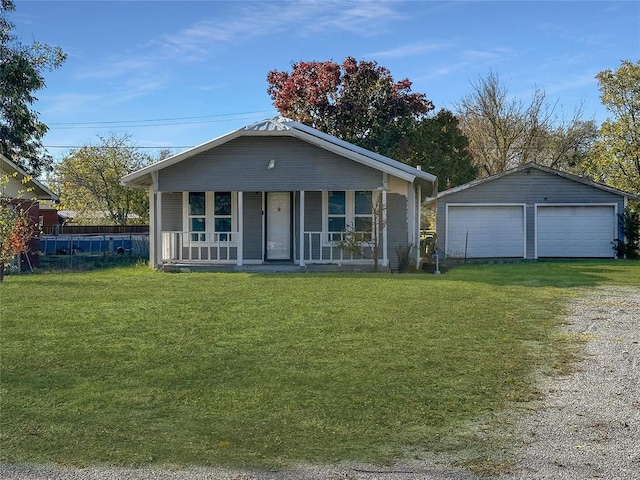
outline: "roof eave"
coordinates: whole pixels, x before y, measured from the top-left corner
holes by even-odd
[[[35,179],[31,178],[28,182],[32,184],[34,188],[34,191],[29,193],[36,193],[36,198],[39,200],[47,200],[58,201],[59,197],[47,187]],[[15,163],[0,153],[0,161],[9,167],[12,172],[10,173],[16,173],[21,176],[20,180],[31,177],[28,173]]]

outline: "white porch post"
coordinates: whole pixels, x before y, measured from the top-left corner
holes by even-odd
[[[162,198],[159,189],[159,184],[158,171],[151,172],[152,186],[151,184],[149,191],[150,221],[149,241],[150,245],[149,254],[149,263],[152,268],[159,268],[162,264]]]
[[[417,241],[416,255],[416,268],[420,268],[421,248],[421,210],[422,202],[421,185],[417,184],[417,217],[416,221],[417,225],[416,241]]]
[[[407,182],[407,219],[408,223],[407,240],[409,244],[415,244],[416,220],[416,204],[415,206],[416,197],[415,184]]]
[[[156,244],[155,253],[156,257],[155,265],[159,267],[163,263],[162,252],[163,247],[162,244],[162,192],[156,191],[156,219],[155,224],[157,228],[156,235]]]
[[[388,241],[387,218],[387,197],[386,184],[381,193],[382,197],[382,221],[383,229],[382,233],[383,247],[383,253],[382,266],[387,267],[388,265]]]
[[[237,214],[238,222],[237,230],[238,232],[236,242],[237,265],[240,266],[243,264],[243,192],[238,190],[237,195],[237,202],[238,216]]]
[[[304,225],[305,195],[305,191],[301,189],[300,194],[300,203],[299,234],[299,263],[300,267],[305,267],[304,252]]]
[[[155,222],[156,215],[155,208],[155,192],[153,187],[149,187],[149,254],[149,266],[153,269],[156,265],[156,254],[155,250],[156,248],[155,229],[156,231]]]

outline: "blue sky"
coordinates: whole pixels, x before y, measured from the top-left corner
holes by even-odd
[[[44,141],[53,157],[60,160],[72,146],[96,143],[100,135],[129,133],[136,146],[183,150],[277,113],[266,91],[266,75],[271,69],[288,70],[294,60],[332,60],[339,63],[348,55],[360,60],[374,60],[389,69],[395,79],[409,78],[416,92],[425,93],[437,108],[455,109],[455,104],[473,91],[470,83],[494,71],[512,95],[527,101],[536,87],[545,91],[557,114],[569,118],[582,103],[585,119],[604,120],[608,114],[601,104],[595,74],[605,69],[616,69],[622,60],[637,61],[640,57],[640,2],[514,1],[509,2],[359,1],[308,0],[304,1],[43,1],[15,0],[16,10],[9,16],[24,43],[34,40],[62,47],[69,59],[58,69],[46,74],[47,88],[37,93],[35,108],[50,129]]]

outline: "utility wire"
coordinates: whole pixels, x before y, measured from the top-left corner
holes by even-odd
[[[252,114],[269,112],[264,110],[262,111],[239,112],[233,113],[217,114],[198,116],[178,117],[174,117],[154,119],[132,120],[97,121],[95,122],[58,122],[50,123],[50,125],[81,125],[115,123],[126,123],[147,122],[166,121],[199,119],[206,118],[221,117]]]
[[[131,146],[133,147],[125,146],[109,146],[106,148],[127,149],[131,148],[136,149],[164,149],[168,150],[179,149],[183,149],[194,148],[194,144],[189,146]],[[78,148],[91,147],[94,145],[43,145],[44,148]]]
[[[269,111],[262,111],[244,112],[224,114],[187,117],[178,117],[154,119],[134,120],[124,120],[91,122],[52,122],[47,124],[51,130],[90,128],[117,128],[126,124],[126,128],[143,127],[183,125],[223,122],[231,120],[230,118],[220,118],[223,117],[235,117],[239,120],[242,116],[253,115],[260,113],[273,113],[270,109]],[[193,121],[182,121],[184,120],[195,120]]]

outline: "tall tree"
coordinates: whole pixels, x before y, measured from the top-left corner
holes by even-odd
[[[81,221],[96,221],[96,212],[103,213],[109,223],[119,225],[130,224],[132,215],[136,215],[138,219],[134,223],[148,222],[148,196],[146,191],[124,187],[119,180],[124,176],[150,163],[152,159],[131,145],[129,136],[112,134],[106,137],[100,137],[99,145],[85,146],[72,152],[58,164],[54,166],[52,181],[59,193],[61,208],[77,211]]]
[[[600,128],[598,138],[585,164],[587,172],[592,175],[598,180],[614,187],[636,194],[640,194],[640,60],[635,63],[625,60],[617,70],[605,70],[596,75],[601,93],[601,101],[613,116],[603,122]]]
[[[442,108],[435,116],[430,116],[415,122],[409,132],[400,142],[395,154],[395,158],[402,158],[404,162],[414,166],[420,166],[423,170],[435,175],[439,178],[441,190],[463,184],[476,178],[478,173],[469,150],[469,141],[459,127],[458,119],[449,111]]]
[[[469,95],[465,96],[457,106],[461,129],[469,139],[471,152],[480,175],[484,177],[530,162],[534,162],[570,171],[585,153],[594,138],[595,128],[593,122],[582,122],[581,117],[581,110],[577,110],[570,122],[558,121],[555,114],[555,107],[548,104],[544,90],[536,89],[529,102],[515,98],[511,98],[506,87],[495,73],[491,72],[488,76],[471,83],[473,90]]]
[[[420,119],[434,108],[432,102],[427,99],[425,94],[411,92],[411,83],[407,78],[396,82],[387,68],[379,66],[375,61],[357,61],[352,57],[347,57],[341,65],[330,61],[293,62],[291,72],[273,70],[266,75],[269,86],[267,90],[280,114],[367,149],[388,155],[396,149],[399,141],[415,121]]]
[[[49,168],[53,160],[43,147],[42,140],[48,129],[46,125],[39,120],[39,114],[31,107],[37,100],[33,93],[45,88],[44,70],[50,71],[60,66],[67,57],[61,49],[37,42],[30,45],[23,45],[13,32],[14,26],[6,17],[7,13],[16,10],[12,0],[0,0],[0,152],[30,173],[36,175]]]

